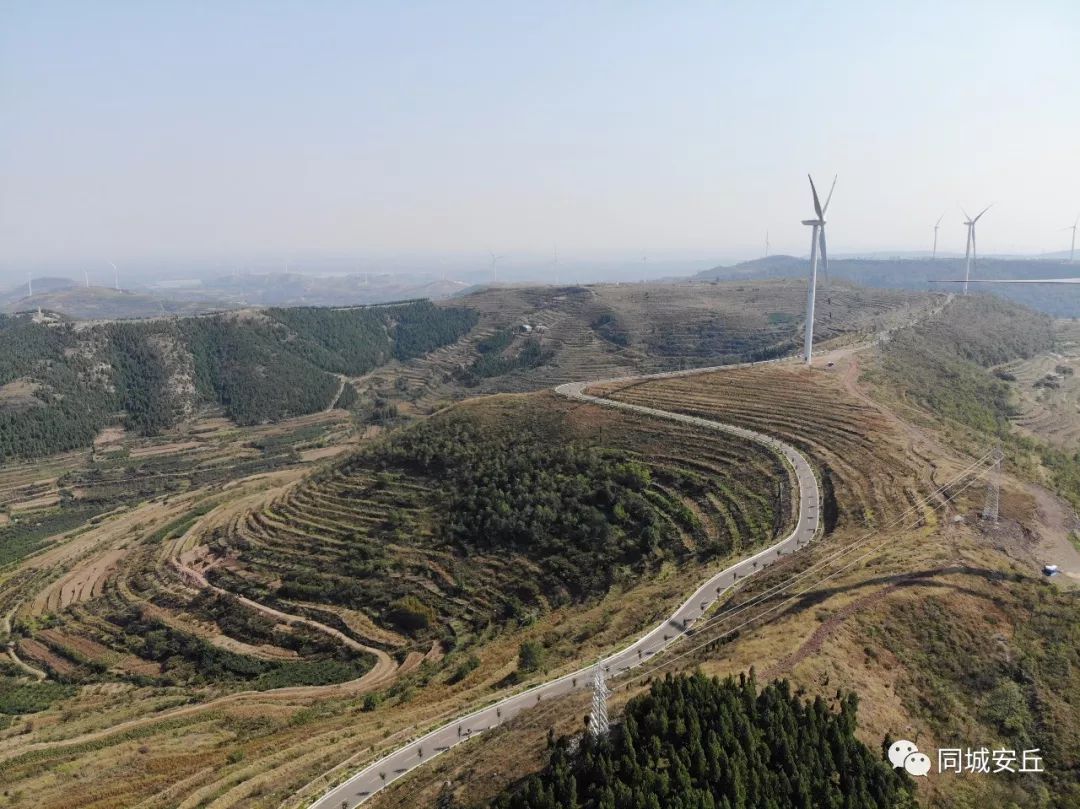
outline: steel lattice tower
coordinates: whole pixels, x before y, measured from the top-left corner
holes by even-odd
[[[991,459],[992,463],[988,471],[986,498],[981,516],[983,520],[997,525],[999,516],[1000,494],[1000,484],[1003,454],[1000,445],[994,452]]]
[[[593,691],[592,708],[589,727],[590,733],[595,737],[605,736],[609,730],[609,723],[607,707],[607,702],[611,692],[607,686],[604,668],[599,662],[594,669],[593,678]]]

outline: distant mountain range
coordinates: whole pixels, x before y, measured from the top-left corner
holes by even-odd
[[[188,315],[242,308],[274,306],[350,306],[423,298],[435,300],[450,297],[470,288],[464,283],[414,275],[365,273],[325,276],[283,272],[266,274],[239,274],[204,280],[197,279],[117,290],[108,287],[86,286],[68,278],[56,277],[34,278],[32,297],[25,283],[0,294],[0,312],[12,313],[43,309],[77,320],[135,319],[177,315]]]
[[[959,284],[932,283],[947,279],[963,279],[965,265],[964,258],[940,258],[936,260],[921,258],[868,259],[864,258],[831,259],[829,265],[830,277],[871,287],[943,291],[959,291]],[[982,293],[991,293],[1059,317],[1080,317],[1080,289],[1032,285],[976,286],[971,290]],[[979,258],[971,277],[986,279],[1023,279],[1073,277],[1080,276],[1080,263],[1070,264],[1067,260]],[[808,259],[777,255],[729,266],[722,266],[703,271],[693,277],[697,280],[745,280],[791,278],[807,278],[809,271]]]

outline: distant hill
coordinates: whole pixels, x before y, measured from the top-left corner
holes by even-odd
[[[409,413],[430,413],[456,398],[483,393],[532,391],[575,380],[598,379],[783,356],[799,351],[805,301],[805,281],[782,280],[748,283],[674,282],[533,287],[521,286],[486,287],[439,304],[473,308],[479,315],[478,325],[461,340],[414,359],[381,367],[356,382],[362,410],[393,400]],[[820,297],[816,336],[819,342],[848,335],[864,334],[902,324],[938,297],[927,294],[859,287],[844,282]]]
[[[59,277],[42,277],[31,279],[35,292],[35,296],[69,289],[76,286],[71,279]],[[17,286],[4,291],[0,291],[0,310],[9,311],[21,300],[28,300],[28,283],[22,283]]]
[[[355,273],[340,275],[313,275],[283,272],[263,274],[238,274],[209,279],[190,289],[162,292],[178,299],[190,294],[209,296],[236,306],[327,306],[372,304],[417,298],[438,299],[448,297],[467,286],[460,282],[436,279],[417,274]]]
[[[340,380],[341,375],[360,376],[392,360],[409,360],[459,339],[477,323],[474,311],[458,307],[436,307],[427,300],[394,306],[342,310],[320,309],[268,309],[198,317],[103,323],[87,327],[33,315],[0,315],[0,462],[9,457],[31,457],[90,445],[100,429],[120,419],[126,428],[144,434],[155,434],[207,407],[219,408],[239,424],[254,424],[315,412],[355,398],[355,391]]]
[[[829,263],[830,277],[872,287],[959,292],[959,285],[930,283],[945,279],[963,279],[965,262],[963,258],[941,258],[935,261],[924,257],[892,259],[832,259]],[[973,291],[990,293],[1059,317],[1080,317],[1080,289],[1033,285],[999,286],[974,286]],[[1072,264],[1064,260],[979,258],[972,277],[986,279],[1080,277],[1080,263]],[[777,255],[725,267],[716,267],[697,274],[694,278],[700,280],[732,280],[806,278],[809,271],[808,259]]]
[[[453,400],[483,393],[532,391],[568,381],[778,357],[799,350],[805,282],[685,283],[553,287],[494,287],[435,303],[426,300],[355,308],[284,307],[250,308],[195,317],[160,317],[164,303],[151,310],[152,319],[78,323],[46,306],[21,315],[0,316],[0,455],[25,457],[87,446],[104,425],[118,423],[139,433],[157,433],[212,407],[240,424],[261,423],[314,412],[338,404],[373,422],[432,412]],[[933,296],[859,287],[838,283],[819,298],[818,341],[870,332],[905,322]],[[48,293],[54,296],[95,295],[115,307],[128,302],[131,314],[139,311],[137,294],[80,288]]]
[[[33,278],[34,296],[27,296],[28,288],[25,283],[0,293],[0,312],[12,313],[47,310],[75,320],[109,320],[150,318],[159,316],[192,315],[243,308],[273,306],[358,306],[424,298],[438,300],[458,294],[468,288],[464,283],[411,274],[364,273],[330,276],[295,273],[271,273],[267,274],[242,274],[148,286],[140,284],[130,289],[83,285],[67,278]]]
[[[39,290],[39,283],[34,280],[35,294],[31,296],[16,296],[9,293],[0,299],[0,310],[8,313],[29,312],[39,309],[55,312],[73,320],[105,320],[140,319],[162,316],[199,314],[233,308],[225,303],[204,297],[179,300],[147,293],[107,288],[57,284],[52,288]]]

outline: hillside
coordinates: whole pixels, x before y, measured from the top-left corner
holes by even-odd
[[[212,582],[267,603],[301,602],[355,611],[381,632],[399,632],[430,645],[432,638],[459,649],[495,628],[527,623],[552,609],[589,600],[658,572],[663,565],[726,556],[741,546],[773,537],[786,523],[785,498],[761,496],[786,479],[777,462],[745,442],[715,439],[695,433],[673,437],[641,420],[603,417],[593,408],[575,408],[549,394],[527,397],[502,397],[463,404],[396,434],[206,538],[208,553],[199,559]],[[680,459],[680,446],[697,441],[697,457],[692,463]],[[319,541],[318,552],[302,550]]]
[[[346,390],[338,375],[361,375],[391,360],[407,360],[456,340],[476,323],[474,312],[458,307],[435,307],[427,301],[390,307],[344,310],[270,310],[178,319],[107,323],[84,327],[61,321],[39,322],[30,316],[0,316],[0,458],[34,456],[89,446],[103,428],[119,421],[126,429],[145,434],[161,432],[207,407],[217,407],[240,425],[314,412],[331,407]]]
[[[11,613],[12,658],[48,676],[34,684],[5,664],[0,687],[24,690],[1,701],[0,754],[11,782],[32,787],[43,807],[63,804],[67,762],[94,762],[92,774],[80,784],[81,806],[168,804],[176,783],[195,794],[229,787],[219,783],[253,767],[277,783],[260,798],[260,806],[298,785],[313,757],[339,756],[362,737],[372,745],[395,729],[575,664],[584,650],[609,649],[659,619],[707,567],[786,531],[789,494],[780,463],[761,447],[709,431],[667,425],[541,394],[482,398],[376,440],[352,456],[299,477],[289,468],[246,475],[223,488],[210,465],[184,483],[115,511],[35,549],[23,561],[0,569],[0,606]],[[311,735],[341,721],[351,730],[313,745]],[[86,745],[79,737],[127,723],[135,726]],[[125,765],[129,746],[150,768],[138,776]],[[160,468],[197,469],[186,452]],[[283,779],[273,764],[287,759],[297,769]],[[181,751],[170,740],[178,728],[186,728]]]
[[[917,805],[961,809],[978,806],[1071,808],[1080,794],[1080,656],[1080,600],[1066,577],[1048,580],[1040,574],[1046,543],[1064,539],[1076,517],[1019,478],[1006,474],[998,526],[979,521],[987,478],[955,479],[971,460],[963,449],[1001,436],[1009,420],[982,388],[995,380],[994,365],[1044,350],[1052,336],[1047,318],[1009,304],[971,297],[911,324],[883,344],[826,353],[815,371],[781,365],[684,378],[604,386],[599,391],[626,401],[714,418],[776,433],[810,454],[824,481],[826,537],[749,582],[672,656],[655,661],[639,675],[613,679],[612,715],[635,715],[652,682],[668,673],[694,671],[725,676],[755,668],[767,678],[788,677],[794,693],[830,701],[838,691],[859,695],[859,740],[876,750],[887,737],[916,739],[922,751],[947,747],[1040,749],[1047,773],[950,776],[939,772],[916,780]],[[540,788],[588,769],[591,762],[546,749],[545,734],[576,736],[589,709],[588,693],[540,708],[449,754],[438,763],[377,795],[372,809],[435,804],[446,781],[460,806],[559,805],[560,798]],[[604,771],[614,787],[629,764],[623,755]],[[652,784],[644,774],[626,786]],[[889,362],[903,373],[888,373]]]
[[[964,277],[965,263],[963,258],[844,259],[832,258],[829,263],[831,279],[877,288],[944,291],[958,291],[958,285],[931,283],[943,279],[960,279]],[[1064,287],[1028,285],[987,285],[977,290],[1060,317],[1080,317],[1080,290]],[[988,279],[1010,278],[1017,279],[1069,277],[1080,275],[1080,267],[1065,260],[1041,259],[1004,259],[979,257],[972,277]],[[808,277],[809,265],[807,259],[778,255],[726,267],[718,267],[698,273],[695,278],[699,280],[757,280]]]
[[[276,308],[193,317],[82,324],[28,315],[0,316],[0,347],[11,359],[0,363],[0,456],[28,457],[89,446],[103,427],[117,424],[147,435],[169,429],[208,408],[216,408],[241,425],[310,413],[336,404],[380,425],[401,416],[431,413],[451,401],[480,393],[535,390],[570,380],[725,363],[788,354],[798,345],[804,286],[796,281],[762,285],[720,284],[488,289],[438,304],[422,302],[364,309]],[[903,323],[933,298],[927,296],[839,287],[821,298],[818,336],[821,341]]]
[[[714,365],[787,355],[800,349],[806,282],[782,281],[762,283],[657,283],[482,289],[455,299],[452,305],[469,307],[479,313],[479,326],[462,341],[406,363],[388,365],[356,383],[365,407],[372,408],[380,401],[396,401],[403,412],[428,412],[462,396],[496,392],[536,390],[570,381],[624,376],[629,374]],[[817,340],[848,339],[905,322],[940,296],[846,286],[834,288],[819,298]]]
[[[109,287],[84,287],[73,284],[61,285],[57,283],[56,288],[36,290],[33,296],[13,294],[1,309],[10,314],[40,310],[57,313],[65,319],[85,321],[151,318],[165,316],[192,315],[232,308],[220,301],[207,296],[185,300],[176,300],[167,295],[159,295],[144,291],[117,290]]]

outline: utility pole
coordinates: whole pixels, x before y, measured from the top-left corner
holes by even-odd
[[[997,525],[999,517],[1000,493],[1000,482],[1003,456],[1003,452],[1000,446],[995,449],[991,459],[992,463],[988,473],[986,497],[982,514],[982,520]]]
[[[609,724],[607,702],[610,695],[602,663],[597,663],[593,675],[593,689],[592,708],[589,729],[594,738],[606,736],[609,730]]]

